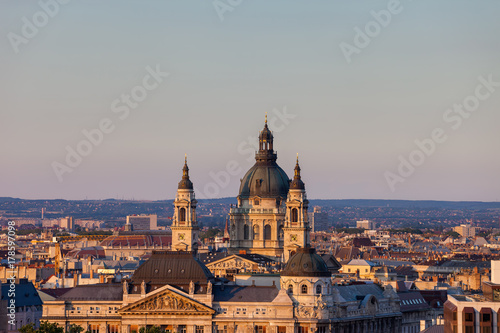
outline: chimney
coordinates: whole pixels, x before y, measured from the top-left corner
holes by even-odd
[[[93,269],[90,269],[90,279],[93,279],[94,278],[93,273]]]
[[[104,283],[104,275],[100,275],[99,278],[99,283]]]
[[[78,284],[78,274],[75,272],[73,275],[73,287],[76,287]]]

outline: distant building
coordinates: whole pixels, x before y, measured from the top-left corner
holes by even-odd
[[[156,214],[152,215],[135,215],[127,216],[125,230],[130,231],[156,230],[157,230],[157,215]]]
[[[370,261],[361,259],[352,259],[347,265],[343,265],[340,272],[355,275],[363,279],[368,278],[372,275],[372,267],[374,267],[378,266],[378,265]]]
[[[14,218],[13,221],[15,221],[16,227],[19,227],[23,225],[32,225],[36,227],[41,225],[40,220],[36,218]]]
[[[68,230],[73,230],[74,226],[73,218],[71,217],[66,217],[60,219],[59,227]]]
[[[309,218],[311,226],[311,230],[312,232],[321,231],[327,231],[329,228],[328,218],[328,214],[327,212],[323,212],[321,211],[321,207],[317,206],[315,206],[313,212],[309,213]]]
[[[476,228],[472,226],[464,224],[461,225],[453,228],[453,232],[454,231],[458,233],[463,237],[475,237],[476,233]]]
[[[75,225],[77,225],[83,228],[87,228],[92,229],[99,228],[103,225],[103,221],[93,220],[76,220]]]
[[[371,230],[376,228],[376,223],[372,221],[366,220],[359,220],[361,221],[357,221],[356,224],[357,228],[363,228],[361,229]]]

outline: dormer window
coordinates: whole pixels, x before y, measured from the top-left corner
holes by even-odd
[[[318,295],[322,293],[322,289],[321,285],[317,285],[316,288],[316,294],[318,294]]]
[[[254,206],[259,206],[260,204],[260,199],[259,198],[255,198],[254,201]]]
[[[303,284],[301,287],[301,293],[303,294],[307,294],[308,290],[307,285]]]

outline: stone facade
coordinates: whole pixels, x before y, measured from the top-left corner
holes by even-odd
[[[193,185],[189,178],[189,170],[187,164],[187,160],[185,160],[182,179],[179,184],[176,196],[174,202],[174,214],[171,228],[172,232],[172,249],[186,251],[196,251],[198,248],[198,231],[199,231],[196,214],[196,208],[197,202],[193,188]]]
[[[300,168],[297,161],[294,180],[290,180],[286,174],[276,163],[277,155],[273,148],[274,138],[267,125],[267,119],[264,128],[259,135],[259,149],[255,157],[257,163],[242,177],[238,198],[238,206],[230,209],[230,252],[235,254],[243,252],[250,253],[255,253],[286,261],[294,250],[298,247],[303,247],[309,244],[309,227],[307,213],[308,204],[303,183],[300,178]]]

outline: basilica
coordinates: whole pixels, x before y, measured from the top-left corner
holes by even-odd
[[[256,161],[253,167],[242,177],[236,207],[230,209],[230,253],[251,253],[263,255],[286,262],[298,249],[309,245],[308,203],[304,183],[301,178],[298,157],[296,163],[293,180],[290,180],[285,172],[277,163],[277,154],[274,150],[274,137],[268,126],[266,117],[264,128],[259,134],[259,149],[255,156]],[[172,228],[172,238],[173,248],[177,250],[196,250],[198,227],[196,217],[196,201],[192,183],[189,178],[189,169],[185,160],[182,179],[179,184],[174,204],[175,208]]]
[[[170,250],[157,250],[136,270],[131,279],[115,283],[77,286],[55,300],[44,303],[43,318],[67,328],[72,324],[80,325],[91,333],[139,333],[140,329],[155,326],[168,333],[307,333],[348,332],[393,333],[400,332],[402,317],[398,295],[390,286],[383,288],[376,284],[338,284],[324,260],[310,245],[307,213],[308,203],[298,158],[292,180],[278,165],[273,143],[274,139],[266,121],[264,128],[260,133],[255,165],[248,171],[241,181],[236,207],[230,209],[230,253],[234,255],[255,255],[287,263],[279,274],[248,274],[249,283],[242,284],[214,274],[198,257],[199,229],[196,213],[197,203],[186,160],[174,202],[174,213],[172,225],[172,246]]]

